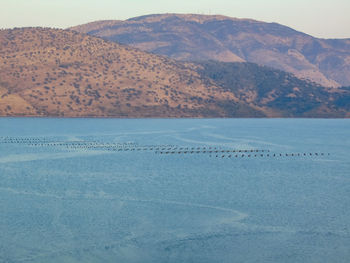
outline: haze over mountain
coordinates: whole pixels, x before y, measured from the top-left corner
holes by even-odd
[[[123,21],[114,20],[99,21],[73,27],[71,29],[110,40],[133,46],[145,51],[168,56],[175,59],[193,61],[210,59],[227,62],[239,62],[246,61],[268,66],[295,74],[298,78],[305,78],[329,87],[344,86],[350,86],[350,39],[319,39],[276,23],[268,23],[247,19],[239,19],[222,16],[167,14],[136,17]]]
[[[166,57],[148,53],[99,38],[67,30],[43,28],[20,28],[9,30],[0,30],[0,116],[30,116],[103,117],[350,117],[350,110],[347,102],[350,97],[350,89],[329,89],[308,81],[303,81],[288,73],[248,63],[237,63],[209,62],[197,64],[177,61]]]

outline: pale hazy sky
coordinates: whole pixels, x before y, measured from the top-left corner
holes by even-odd
[[[186,13],[209,14],[220,14],[240,18],[250,18],[267,22],[276,22],[317,37],[330,38],[350,38],[350,0],[170,0],[52,0],[0,0],[0,28],[6,28],[30,26],[40,26],[64,28],[93,21],[107,19],[125,19],[141,15],[161,13]]]

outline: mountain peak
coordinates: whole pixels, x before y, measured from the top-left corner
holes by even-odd
[[[236,20],[246,21],[257,22],[257,21],[250,19],[242,19],[221,15],[213,15],[195,14],[191,14],[171,13],[167,13],[163,14],[154,14],[146,15],[128,19],[125,21],[136,21],[153,22],[157,22],[161,21],[165,19],[173,18],[177,18],[186,21],[191,21],[199,23],[201,23],[216,20],[214,21],[227,20]]]

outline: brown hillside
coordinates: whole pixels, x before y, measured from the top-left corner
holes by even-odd
[[[138,17],[122,21],[101,21],[71,28],[72,29],[121,43],[134,46],[143,50],[181,60],[193,61],[210,59],[228,62],[239,62],[246,61],[268,66],[295,74],[297,77],[309,79],[324,86],[333,87],[342,85],[350,86],[350,39],[337,40],[316,38],[275,23],[267,23],[246,19],[239,19],[222,16],[190,15],[174,14],[163,14]]]
[[[228,103],[234,107],[236,114],[240,116],[264,116],[261,112],[250,107],[241,105],[231,91],[224,90],[207,81],[204,83],[197,72],[193,70],[196,66],[179,62],[90,36],[71,31],[65,30],[42,28],[21,28],[23,29],[0,30],[0,116],[68,116],[77,117],[81,116],[120,117],[179,117],[183,116],[192,117],[228,116],[225,107],[220,106]]]

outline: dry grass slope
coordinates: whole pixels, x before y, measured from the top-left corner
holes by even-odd
[[[229,102],[233,104],[239,103],[237,99],[232,93],[210,83],[204,83],[194,69],[195,65],[177,62],[173,60],[86,35],[71,31],[45,28],[23,28],[17,29],[0,31],[0,116],[56,116],[83,117],[88,116],[115,117],[201,117],[228,116],[224,109],[216,102]]]

